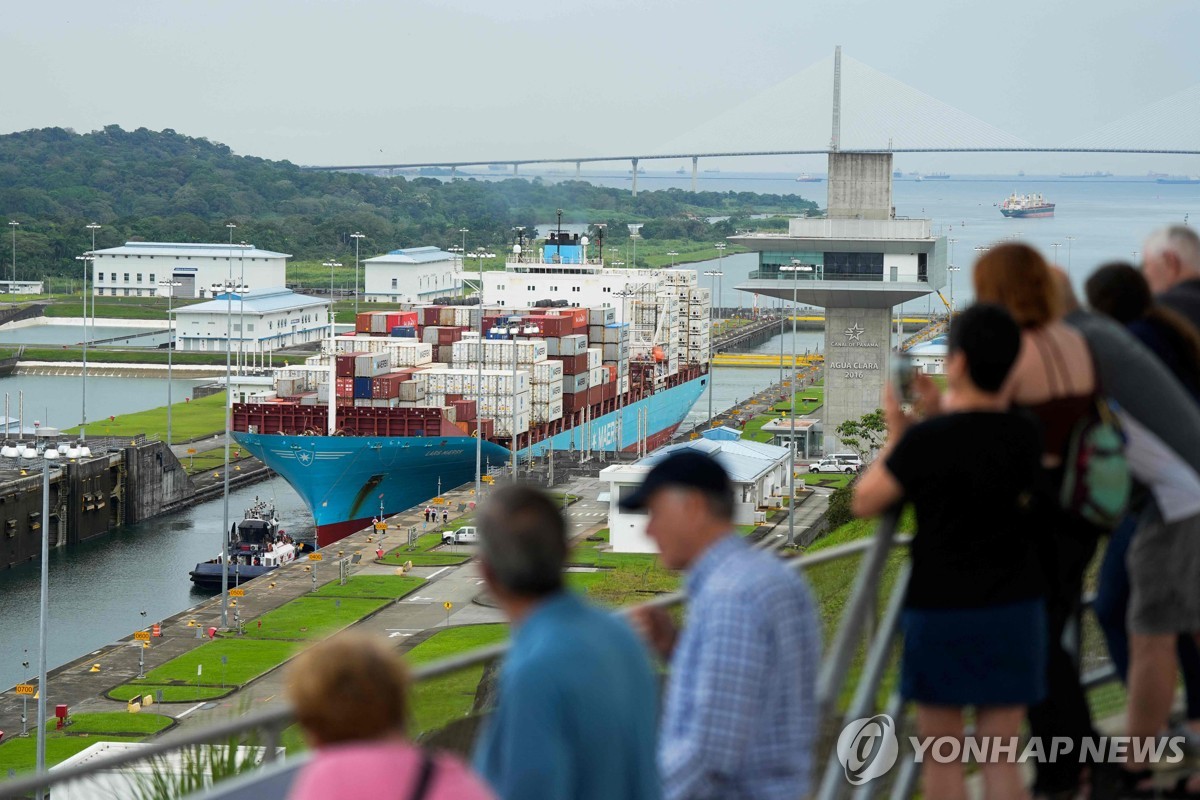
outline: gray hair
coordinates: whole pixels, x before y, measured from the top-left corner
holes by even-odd
[[[490,569],[494,580],[507,590],[520,596],[541,597],[563,589],[563,569],[566,557],[566,524],[558,508],[545,493],[529,486],[509,485],[496,490],[481,505],[477,520],[482,558]]]
[[[1200,238],[1192,227],[1184,225],[1174,225],[1154,231],[1144,242],[1143,254],[1146,259],[1168,252],[1174,253],[1178,258],[1184,270],[1189,273],[1200,274]]]

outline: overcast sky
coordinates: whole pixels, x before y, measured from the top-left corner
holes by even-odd
[[[1200,83],[1200,2],[1192,0],[1002,2],[846,0],[587,0],[114,0],[6,4],[0,36],[0,59],[6,75],[0,132],[61,125],[83,132],[111,124],[177,131],[226,143],[238,153],[315,164],[614,154],[655,149],[826,57],[840,43],[847,55],[999,128],[1037,144],[1060,144]],[[1178,161],[1180,171],[1200,172],[1195,158]]]

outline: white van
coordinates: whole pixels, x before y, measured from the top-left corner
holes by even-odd
[[[846,465],[852,467],[854,471],[861,471],[863,464],[861,457],[857,454],[851,453],[838,453],[826,457],[837,461],[840,464]]]

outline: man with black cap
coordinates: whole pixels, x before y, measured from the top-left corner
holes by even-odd
[[[820,630],[812,598],[803,579],[767,552],[749,547],[733,530],[733,488],[722,466],[705,454],[684,448],[666,457],[650,471],[640,489],[621,501],[622,508],[648,512],[647,534],[658,545],[662,564],[671,569],[687,569],[686,585],[689,602],[686,625],[680,632],[662,609],[641,609],[637,619],[653,648],[670,661],[670,675],[660,732],[659,763],[665,800],[731,797],[791,800],[807,794],[817,725],[815,691],[820,654]]]

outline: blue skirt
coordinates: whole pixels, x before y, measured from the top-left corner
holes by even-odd
[[[1032,705],[1043,699],[1046,692],[1047,623],[1044,602],[1038,599],[1001,606],[967,609],[906,609],[902,616],[904,635],[901,690],[905,699],[924,704],[952,706],[997,706]]]

